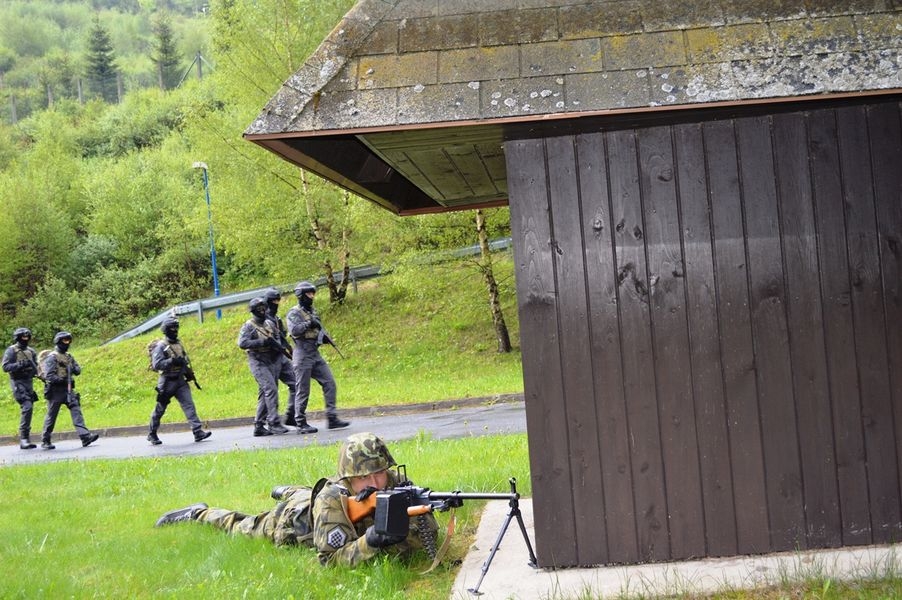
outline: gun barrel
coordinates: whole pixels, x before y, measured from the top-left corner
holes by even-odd
[[[510,500],[519,499],[519,493],[466,493],[457,491],[451,492],[441,492],[429,491],[425,494],[428,499],[441,500],[455,499],[468,500]]]

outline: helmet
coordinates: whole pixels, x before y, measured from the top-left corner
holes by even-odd
[[[301,281],[295,286],[294,291],[295,294],[298,298],[302,297],[306,293],[311,292],[316,293],[316,287],[311,283],[307,281]]]
[[[260,318],[264,318],[266,314],[267,307],[267,303],[262,297],[257,297],[250,300],[248,304],[249,311],[256,316]]]
[[[58,345],[62,339],[63,340],[67,338],[71,341],[72,337],[73,337],[71,333],[66,331],[60,331],[54,336],[53,343],[56,345]]]
[[[281,300],[281,294],[277,289],[271,288],[265,292],[263,297],[266,302],[276,302]]]
[[[168,337],[173,338],[177,337],[177,335],[179,328],[179,322],[177,318],[169,317],[164,319],[160,327],[161,331]]]
[[[397,464],[383,441],[373,433],[364,432],[355,434],[348,437],[341,447],[338,462],[338,479],[344,479],[350,477],[365,476],[385,470]]]
[[[20,337],[26,337],[26,336],[30,338],[32,336],[32,332],[27,328],[21,327],[14,330],[14,339],[13,337],[14,342],[18,342]]]

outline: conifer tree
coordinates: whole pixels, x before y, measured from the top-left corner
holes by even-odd
[[[118,72],[115,62],[115,56],[114,51],[109,33],[100,22],[99,17],[95,17],[88,41],[87,66],[85,75],[92,93],[103,98],[108,103],[118,102],[117,78]]]
[[[179,65],[180,59],[169,17],[166,13],[161,13],[155,20],[153,27],[156,38],[151,58],[156,65],[159,85],[160,89],[164,91],[176,87],[180,78]]]

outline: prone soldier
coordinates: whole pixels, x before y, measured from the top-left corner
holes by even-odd
[[[419,549],[433,552],[438,526],[432,514],[425,514],[410,518],[407,535],[392,535],[376,532],[374,516],[368,516],[351,523],[346,507],[356,495],[377,490],[390,489],[399,482],[399,475],[390,469],[397,464],[382,440],[373,433],[359,433],[349,437],[340,448],[336,477],[322,480],[312,488],[297,486],[276,486],[272,491],[273,498],[280,501],[272,510],[257,514],[249,514],[221,508],[211,508],[204,502],[164,513],[156,523],[157,527],[183,521],[196,521],[210,524],[225,531],[270,539],[275,545],[306,545],[315,547],[321,564],[356,566],[381,554],[408,555]]]

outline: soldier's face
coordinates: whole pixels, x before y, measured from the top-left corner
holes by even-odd
[[[349,478],[349,484],[353,493],[356,494],[369,487],[381,490],[385,489],[388,483],[388,476],[387,472],[383,470],[366,476],[353,477]]]

